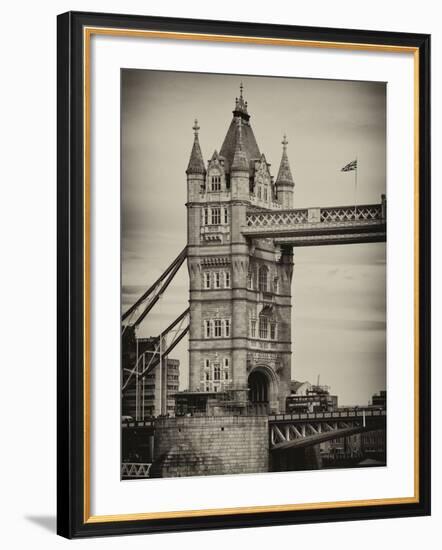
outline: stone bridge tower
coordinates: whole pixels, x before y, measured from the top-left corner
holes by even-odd
[[[293,270],[292,248],[281,249],[270,239],[256,239],[244,236],[246,213],[289,210],[293,208],[294,183],[287,155],[287,141],[284,135],[282,158],[276,181],[272,177],[269,164],[259,148],[250,123],[250,117],[241,84],[240,96],[236,99],[232,119],[220,151],[215,150],[209,161],[205,164],[199,141],[199,127],[196,120],[194,127],[194,141],[187,170],[188,252],[188,266],[190,281],[190,323],[189,346],[190,385],[187,400],[232,410],[248,408],[264,412],[284,412],[291,379],[291,285]]]

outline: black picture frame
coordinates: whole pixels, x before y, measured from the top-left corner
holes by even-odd
[[[216,21],[94,13],[69,12],[58,16],[57,63],[58,201],[58,240],[57,333],[58,353],[57,443],[58,463],[57,506],[58,534],[68,538],[262,526],[430,515],[430,507],[430,35],[418,34]],[[84,404],[88,397],[84,382],[84,272],[84,230],[84,147],[84,27],[111,27],[115,29],[135,29],[187,33],[198,33],[356,44],[383,45],[414,48],[418,57],[419,113],[418,141],[419,145],[418,258],[419,283],[418,287],[419,375],[419,436],[418,500],[412,503],[338,507],[332,508],[240,513],[174,518],[100,521],[88,521],[85,489],[85,473]]]

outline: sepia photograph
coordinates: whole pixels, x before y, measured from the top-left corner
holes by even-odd
[[[386,82],[375,82],[121,69],[121,480],[266,473],[304,470],[385,467],[387,463],[386,279],[387,199],[386,170]]]

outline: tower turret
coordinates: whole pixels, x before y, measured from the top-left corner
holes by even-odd
[[[288,141],[286,135],[284,135],[282,143],[283,149],[281,161],[275,185],[276,189],[277,200],[282,205],[284,209],[293,209],[293,199],[294,183],[291,171],[287,154],[287,149]]]
[[[194,132],[194,140],[188,166],[186,171],[188,188],[188,201],[191,201],[198,197],[198,195],[203,188],[204,190],[206,171],[199,141],[199,137],[198,133],[200,128],[197,119],[195,119],[193,128]]]

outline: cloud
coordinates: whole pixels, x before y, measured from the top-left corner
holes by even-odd
[[[386,332],[386,321],[379,321],[364,319],[323,318],[301,317],[297,316],[295,322],[295,327],[300,328],[301,326],[303,330],[312,329],[319,331],[329,330],[330,331],[362,331],[366,332],[371,331],[377,331]]]

